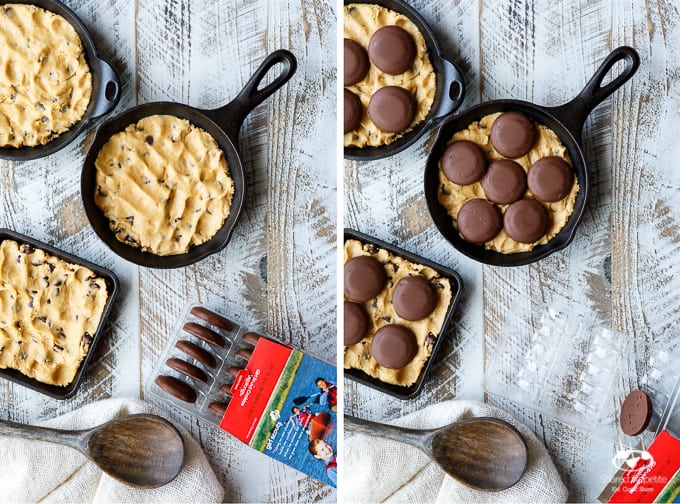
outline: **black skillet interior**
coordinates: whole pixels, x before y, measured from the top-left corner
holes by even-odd
[[[396,246],[354,230],[345,228],[344,233],[344,240],[354,239],[366,244],[373,244],[409,261],[427,266],[438,272],[441,277],[450,279],[452,292],[452,301],[447,310],[441,329],[433,347],[432,352],[424,367],[415,383],[407,387],[386,383],[375,378],[358,369],[344,369],[345,376],[364,385],[388,394],[403,400],[411,399],[420,393],[435,361],[438,353],[453,321],[453,315],[461,297],[463,286],[462,280],[458,273],[451,269],[409,252]]]
[[[225,106],[212,110],[201,110],[183,104],[171,102],[158,102],[136,106],[105,122],[99,127],[85,159],[81,177],[81,194],[86,214],[97,235],[118,255],[138,265],[156,268],[175,268],[192,264],[224,248],[230,239],[244,204],[246,191],[245,173],[238,149],[238,134],[245,117],[259,104],[285,84],[296,71],[297,65],[294,55],[286,50],[279,50],[268,55],[236,98]],[[109,226],[108,221],[95,203],[96,176],[95,161],[100,150],[111,136],[143,118],[155,114],[171,115],[185,119],[208,132],[224,152],[235,187],[230,213],[218,233],[208,241],[190,249],[187,253],[165,256],[144,252],[119,241]],[[282,63],[282,70],[275,79],[260,89],[259,87],[271,68]]]
[[[445,121],[440,127],[436,141],[428,157],[425,172],[425,193],[429,210],[435,224],[444,237],[463,254],[482,263],[499,266],[520,266],[535,262],[567,246],[573,239],[584,212],[590,186],[588,169],[581,146],[581,134],[586,118],[595,107],[633,76],[639,65],[639,56],[633,48],[623,46],[612,51],[580,93],[571,101],[559,107],[543,107],[519,100],[500,100],[487,102],[471,108]],[[505,254],[485,249],[483,245],[477,245],[463,240],[454,226],[452,219],[438,201],[439,177],[439,161],[454,133],[466,128],[472,123],[489,114],[508,111],[520,111],[539,124],[543,124],[554,131],[566,147],[572,162],[572,167],[580,187],[572,214],[564,228],[546,244],[538,246],[528,252],[513,254]],[[602,87],[603,79],[618,61],[624,62],[624,67],[618,76]]]
[[[108,296],[99,325],[94,335],[87,354],[81,363],[73,381],[66,388],[39,382],[14,369],[0,369],[0,376],[56,399],[67,399],[74,395],[84,379],[86,370],[93,357],[96,347],[101,339],[106,323],[119,290],[119,281],[115,274],[111,271],[63,251],[24,235],[8,229],[0,229],[0,242],[7,240],[13,240],[20,244],[27,244],[36,249],[40,249],[55,257],[62,259],[70,263],[87,267],[97,275],[105,280]]]
[[[428,117],[411,131],[388,145],[361,148],[349,147],[344,147],[344,155],[345,159],[364,161],[380,159],[393,155],[407,148],[414,143],[425,133],[432,121],[456,110],[464,100],[464,81],[462,75],[456,66],[442,56],[441,50],[434,33],[421,15],[412,7],[402,0],[376,0],[368,2],[345,0],[345,5],[356,3],[366,3],[379,5],[400,13],[409,18],[417,27],[425,39],[437,79],[435,97]]]
[[[60,2],[53,0],[43,0],[15,1],[10,3],[24,3],[38,6],[62,16],[71,24],[80,38],[84,49],[86,59],[92,75],[92,93],[90,102],[82,118],[69,129],[46,144],[33,147],[23,147],[19,148],[7,147],[0,147],[0,158],[12,160],[30,160],[40,158],[51,154],[61,149],[74,140],[85,127],[90,120],[110,112],[118,103],[121,93],[121,87],[118,74],[111,65],[99,57],[93,41],[86,27],[74,13]]]

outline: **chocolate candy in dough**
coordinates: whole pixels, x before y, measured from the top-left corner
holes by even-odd
[[[621,406],[620,422],[623,432],[630,436],[636,436],[643,432],[647,427],[652,416],[653,410],[650,398],[646,393],[640,390],[635,390],[628,395]]]
[[[525,194],[527,186],[527,176],[522,166],[511,160],[507,159],[502,159],[491,162],[481,183],[487,198],[492,202],[499,204],[509,204],[521,198]]]
[[[490,139],[491,143],[497,152],[504,156],[511,158],[518,158],[526,154],[533,146],[535,139],[535,133],[534,128],[530,120],[523,114],[519,112],[506,112],[496,118],[491,128]]]
[[[411,68],[417,55],[417,48],[413,37],[405,30],[399,26],[392,25],[385,26],[377,30],[370,39],[368,47],[368,53],[371,60],[381,71],[391,75],[397,75],[407,71]]]
[[[371,256],[360,256],[350,259],[344,266],[344,291],[348,299],[352,301],[363,302],[377,296],[384,289],[387,279],[386,273],[382,264],[378,260]]]
[[[386,86],[381,88],[371,96],[368,107],[368,114],[371,119],[380,130],[387,133],[395,133],[405,131],[413,120],[416,112],[416,103],[414,97],[410,92],[403,88],[398,86]]]
[[[574,177],[569,165],[561,158],[556,156],[549,156],[538,159],[530,168],[528,174],[528,187],[535,196],[542,201],[547,202],[554,202],[564,199],[569,193],[573,185]]]
[[[365,337],[368,331],[370,323],[370,318],[364,307],[360,304],[349,301],[344,301],[344,345],[349,346],[357,343]]]
[[[417,341],[415,336],[411,330],[407,327],[395,324],[392,324],[381,327],[375,334],[371,342],[371,352],[378,364],[386,368],[395,369],[399,369],[405,366],[414,358],[417,353]]]
[[[484,243],[492,239],[499,233],[502,228],[502,220],[501,213],[497,206],[484,199],[479,198],[466,201],[461,207],[457,216],[457,227],[464,240],[472,243],[479,244]]]
[[[366,51],[358,42],[348,38],[344,38],[344,86],[350,86],[364,79],[369,70],[370,66],[369,60]]]
[[[445,150],[441,160],[441,166],[444,173],[451,182],[461,185],[470,185],[480,180],[485,174],[487,167],[487,160],[481,148],[476,143],[464,140],[460,140],[450,144]]]
[[[414,321],[423,319],[430,315],[437,305],[437,296],[434,289],[428,280],[421,276],[417,275],[403,277],[394,288],[392,299],[392,303],[397,314],[402,318],[410,321]]]
[[[344,88],[344,100],[343,104],[344,124],[344,133],[347,133],[356,129],[360,124],[363,113],[363,106],[358,96],[349,90]]]
[[[547,233],[550,217],[546,208],[538,200],[525,198],[511,204],[505,211],[503,222],[505,230],[510,237],[514,240],[521,243],[534,243]]]

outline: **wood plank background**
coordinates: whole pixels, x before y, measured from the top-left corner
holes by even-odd
[[[567,249],[531,266],[507,269],[482,266],[460,255],[439,235],[428,214],[422,189],[422,174],[433,135],[428,135],[411,149],[386,160],[367,163],[345,162],[345,224],[457,269],[464,279],[465,292],[456,320],[424,392],[416,399],[401,403],[350,381],[346,387],[346,412],[378,421],[418,410],[428,404],[450,398],[485,399],[517,416],[545,442],[570,492],[570,501],[593,501],[611,477],[610,462],[615,452],[614,445],[508,401],[484,395],[483,373],[493,347],[504,337],[503,324],[511,309],[530,310],[533,303],[547,303],[559,294],[582,306],[631,337],[638,377],[643,374],[652,351],[677,348],[680,311],[680,277],[674,276],[680,266],[680,171],[677,167],[680,100],[679,88],[680,18],[677,5],[671,1],[562,1],[539,0],[489,1],[412,0],[437,34],[444,53],[463,70],[467,86],[464,108],[490,99],[515,98],[547,105],[560,105],[575,96],[608,53],[618,45],[631,45],[639,51],[642,63],[634,79],[593,111],[584,130],[584,147],[594,185],[577,238]]]
[[[123,95],[116,112],[137,104],[161,100],[177,101],[201,108],[218,108],[234,98],[266,55],[279,47],[289,49],[298,57],[299,68],[292,81],[248,116],[241,131],[240,144],[250,193],[233,238],[225,250],[191,267],[164,271],[139,268],[119,259],[100,242],[87,223],[79,193],[80,170],[94,127],[62,151],[45,159],[29,162],[0,162],[0,225],[27,234],[114,270],[121,280],[122,292],[95,360],[76,398],[60,403],[4,381],[0,382],[0,417],[28,423],[46,419],[98,399],[113,396],[143,397],[143,388],[183,306],[194,300],[232,316],[235,320],[326,358],[335,354],[335,256],[336,189],[335,154],[336,2],[303,0],[187,0],[127,1],[65,0],[89,28],[101,55],[112,61],[123,82]],[[169,417],[183,424],[202,445],[225,488],[226,502],[302,501],[335,500],[334,490],[254,451],[214,427],[171,410]]]

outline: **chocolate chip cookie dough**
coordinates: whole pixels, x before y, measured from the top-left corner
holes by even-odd
[[[143,119],[111,137],[99,152],[96,161],[96,181],[95,202],[105,215],[118,240],[124,243],[161,256],[185,253],[190,247],[206,242],[218,232],[229,214],[234,192],[234,185],[224,153],[210,134],[183,119],[167,115],[153,115]]]
[[[362,105],[362,117],[357,127],[344,133],[344,147],[361,147],[387,145],[415,127],[426,118],[432,106],[436,90],[436,76],[428,54],[426,42],[418,29],[406,16],[378,5],[370,4],[349,4],[344,7],[344,38],[358,44],[372,57],[370,67],[365,75],[357,82],[352,82],[364,72],[357,71],[346,88],[358,97]],[[400,127],[398,131],[382,131],[369,116],[369,101],[378,90],[388,86],[396,86],[404,89],[413,96],[413,110],[403,111],[414,114],[412,118],[404,125],[396,121],[383,121],[382,126],[394,130],[388,122]],[[398,62],[383,58],[378,49],[369,45],[378,46],[381,40],[372,40],[373,36],[382,28],[397,26],[406,31],[415,44],[415,52],[413,63],[403,72],[392,75],[386,71],[396,72],[404,68]],[[392,45],[399,43],[403,39],[401,31],[390,28],[379,35]],[[349,42],[354,51],[349,53],[358,63],[365,60],[363,54],[357,55],[356,45]],[[403,45],[404,60],[409,59],[411,49],[407,39]],[[376,104],[373,104],[374,114],[378,113]]]
[[[383,288],[373,297],[365,302],[346,305],[346,314],[352,315],[350,322],[366,335],[354,343],[344,346],[344,367],[358,369],[386,383],[404,386],[409,386],[417,381],[438,337],[453,296],[450,279],[442,277],[429,267],[413,263],[371,244],[364,244],[357,240],[346,240],[344,251],[345,265],[354,258],[363,257],[373,258],[383,266],[387,278]],[[353,343],[353,335],[346,335],[345,343]],[[368,314],[367,331],[363,322],[364,312]],[[374,342],[375,336],[381,330],[381,341]],[[406,296],[413,298],[415,302],[406,302]],[[422,319],[408,320],[424,315]]]
[[[98,328],[108,296],[105,280],[97,276],[88,268],[72,264],[27,245],[5,239],[0,245],[0,368],[12,368],[43,383],[61,386],[69,385],[73,380]]]
[[[90,101],[92,89],[92,76],[84,56],[82,43],[74,28],[61,16],[33,5],[17,4],[0,5],[0,99],[0,147],[18,147],[44,144],[66,131],[83,117]]]
[[[555,133],[544,125],[534,123],[531,142],[525,141],[525,137],[514,139],[518,145],[510,145],[501,147],[506,152],[526,152],[519,157],[501,162],[519,165],[526,173],[531,173],[532,166],[536,166],[539,159],[550,159],[550,165],[559,165],[555,170],[541,166],[545,161],[538,163],[539,169],[534,176],[529,175],[530,182],[526,191],[527,181],[525,177],[515,178],[513,185],[521,188],[524,198],[542,198],[564,195],[562,199],[551,201],[541,200],[547,212],[548,221],[545,225],[545,233],[530,243],[523,243],[511,238],[505,228],[501,229],[493,237],[483,241],[485,248],[507,254],[531,251],[535,246],[547,243],[565,226],[573,211],[579,185],[571,169],[571,161],[565,147]],[[457,220],[460,211],[464,204],[470,200],[479,199],[495,199],[484,191],[484,184],[495,195],[508,188],[508,184],[493,180],[494,165],[505,158],[494,147],[492,127],[502,113],[495,113],[483,117],[480,121],[472,123],[466,129],[456,132],[449,143],[450,153],[445,152],[440,163],[438,200],[452,218],[456,227],[461,230]],[[465,151],[466,157],[460,156],[452,148],[459,141],[469,141],[480,147],[485,156],[491,163],[486,171],[477,169],[478,180],[468,185],[460,185],[451,181],[446,173],[456,173],[455,161],[474,159]],[[541,172],[551,173],[548,182],[552,182],[554,173],[563,169],[563,165],[554,158],[561,159],[569,169],[567,177],[561,170],[562,177],[553,179],[569,182],[568,190],[541,187],[541,197],[533,193],[531,189],[540,186],[533,180],[541,174],[542,186],[549,185]],[[515,237],[526,239],[535,237],[533,233],[516,233]],[[522,200],[512,203],[520,208],[531,206]],[[503,202],[516,199],[514,194],[507,198],[500,198]],[[505,213],[509,205],[500,203],[500,209]],[[512,223],[505,221],[505,227],[517,228]],[[500,145],[498,139],[495,144]]]

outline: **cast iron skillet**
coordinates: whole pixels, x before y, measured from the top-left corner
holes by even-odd
[[[428,53],[436,75],[436,91],[434,100],[428,116],[412,130],[390,144],[376,147],[344,147],[344,155],[345,159],[365,161],[385,158],[406,149],[418,140],[435,120],[455,111],[461,104],[464,98],[464,81],[461,73],[453,63],[443,57],[435,35],[422,16],[412,7],[402,0],[379,0],[367,1],[345,0],[343,4],[362,3],[380,5],[402,14],[410,19],[416,26],[422,34],[428,47]]]
[[[138,265],[156,268],[171,268],[187,266],[223,249],[229,241],[244,204],[246,185],[244,170],[238,148],[238,137],[240,128],[245,118],[253,109],[285,84],[296,71],[297,63],[293,54],[285,50],[279,50],[268,55],[235,99],[226,105],[217,109],[205,110],[174,102],[156,102],[133,107],[106,121],[99,127],[85,159],[81,177],[81,195],[87,216],[97,235],[118,255]],[[171,115],[185,119],[208,132],[224,152],[235,187],[231,210],[222,227],[213,238],[202,244],[191,248],[187,253],[167,256],[155,255],[127,245],[117,240],[115,235],[109,227],[108,221],[95,202],[96,175],[95,160],[100,150],[112,135],[148,116],[157,114]],[[282,72],[271,82],[260,89],[259,86],[272,67],[282,63]]]
[[[499,100],[482,103],[446,120],[440,127],[436,141],[428,157],[425,172],[425,193],[429,210],[435,224],[444,237],[457,249],[467,256],[482,263],[499,266],[518,266],[532,263],[566,247],[572,240],[583,215],[590,187],[588,171],[581,144],[582,129],[587,117],[594,108],[633,76],[639,65],[639,55],[633,48],[623,46],[616,49],[610,53],[580,93],[572,101],[557,107],[545,107],[518,100]],[[564,228],[546,244],[538,246],[528,252],[513,254],[505,254],[485,249],[483,245],[476,245],[463,240],[453,225],[452,219],[438,200],[439,176],[439,162],[453,134],[489,114],[506,111],[518,111],[553,130],[567,148],[580,188],[575,203],[573,213]],[[601,85],[604,77],[619,60],[626,64],[619,75],[604,86]]]
[[[92,92],[90,102],[82,118],[69,129],[44,145],[39,145],[32,147],[26,146],[18,148],[10,147],[0,147],[0,158],[11,160],[31,160],[47,156],[61,149],[74,140],[90,121],[111,111],[118,103],[121,93],[120,77],[110,64],[98,57],[95,45],[86,27],[71,10],[58,1],[54,0],[12,0],[11,3],[18,3],[34,5],[55,13],[65,18],[73,27],[80,39],[84,49],[85,57],[92,75]]]

